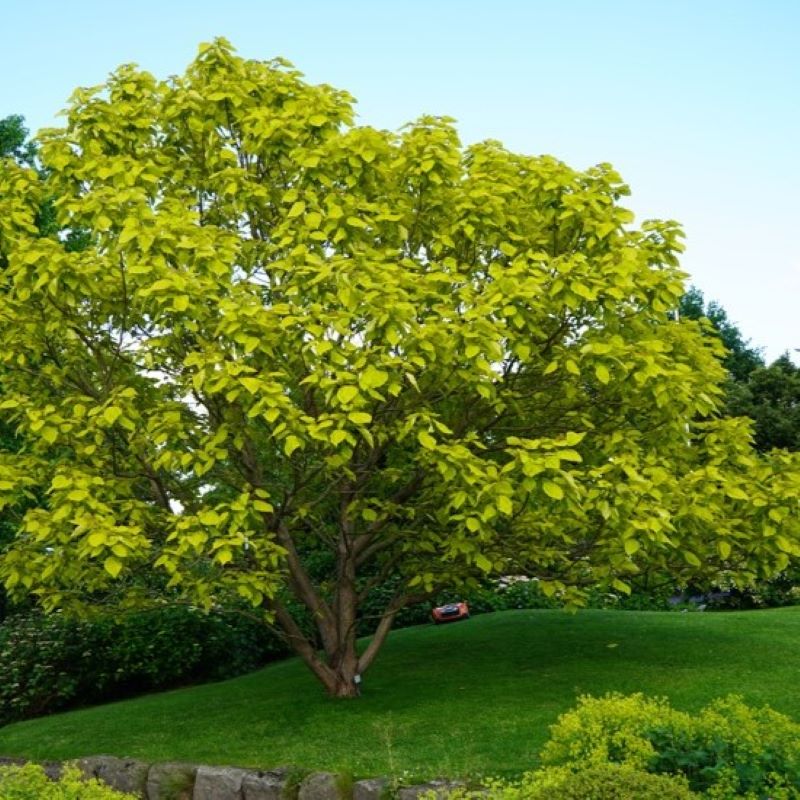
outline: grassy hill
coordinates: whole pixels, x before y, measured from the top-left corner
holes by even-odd
[[[800,608],[722,614],[585,611],[572,615],[556,611],[515,611],[486,615],[448,626],[423,626],[395,632],[366,679],[364,697],[355,701],[329,701],[302,664],[293,658],[234,680],[175,691],[19,723],[0,729],[0,754],[59,759],[102,753],[132,756],[154,761],[176,760],[264,767],[289,764],[349,771],[357,776],[389,774],[423,778],[439,775],[512,775],[531,767],[553,721],[583,693],[641,692],[668,696],[676,707],[690,711],[723,694],[738,693],[753,705],[767,704],[800,720],[800,693],[795,689],[800,670]]]

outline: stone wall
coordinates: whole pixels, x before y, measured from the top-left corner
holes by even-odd
[[[98,778],[108,785],[146,800],[385,800],[390,797],[399,800],[414,800],[431,791],[439,798],[445,797],[448,791],[461,784],[443,779],[413,786],[397,786],[382,777],[353,782],[346,776],[328,772],[311,772],[292,767],[262,770],[177,763],[149,764],[138,760],[108,756],[96,756],[80,759],[75,762],[87,776]],[[47,762],[42,765],[50,777],[57,777],[61,770],[61,762]],[[0,758],[0,764],[23,763],[19,759]]]

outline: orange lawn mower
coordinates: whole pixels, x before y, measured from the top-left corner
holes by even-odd
[[[431,612],[433,622],[437,625],[445,623],[468,619],[470,615],[468,606],[466,602],[460,601],[460,602],[448,604],[433,608]]]

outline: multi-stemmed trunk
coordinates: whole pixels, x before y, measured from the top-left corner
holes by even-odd
[[[356,628],[357,618],[357,595],[345,587],[340,587],[336,595],[346,594],[330,607],[324,607],[323,616],[315,617],[316,627],[323,647],[318,650],[309,636],[304,633],[286,608],[280,605],[273,605],[277,623],[283,631],[293,649],[304,661],[323,685],[330,696],[342,698],[350,698],[359,696],[362,676],[366,672],[386,639],[399,606],[395,603],[385,611],[377,625],[373,637],[363,652],[358,653]]]
[[[309,612],[317,630],[320,649],[302,629],[285,605],[274,600],[269,607],[292,649],[300,656],[323,685],[330,697],[351,698],[359,695],[362,676],[368,669],[387,637],[397,612],[415,598],[399,595],[392,600],[379,618],[371,640],[364,650],[359,654],[357,643],[357,629],[359,606],[362,598],[357,587],[357,549],[353,545],[353,539],[343,532],[337,549],[335,590],[331,600],[326,600],[311,579],[288,532],[280,531],[279,540],[286,549],[290,590]]]

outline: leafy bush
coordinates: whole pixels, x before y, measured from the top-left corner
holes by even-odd
[[[723,596],[713,600],[709,605],[710,610],[731,610],[780,607],[800,604],[800,570],[793,568],[783,572],[768,580],[762,580],[749,587],[727,593]]]
[[[638,694],[630,696],[611,695],[601,698],[582,697],[577,708],[561,716],[551,730],[551,737],[542,752],[542,761],[545,765],[577,770],[612,763],[653,773],[684,776],[692,790],[715,800],[731,798],[800,798],[800,726],[785,716],[768,708],[752,709],[733,696],[715,701],[694,717],[671,708],[665,700],[646,698]]]
[[[488,791],[461,789],[449,794],[449,800],[616,800],[687,800],[703,798],[707,800],[800,800],[800,725],[769,708],[753,709],[734,696],[716,700],[694,717],[671,708],[665,699],[647,698],[640,694],[628,696],[613,694],[600,698],[582,697],[576,708],[562,715],[551,729],[551,737],[541,753],[542,767],[526,774],[518,782],[490,782]]]
[[[689,788],[685,780],[676,776],[653,774],[623,765],[609,763],[590,767],[576,772],[568,771],[541,770],[531,785],[531,793],[521,795],[520,800],[606,800],[689,800],[698,797]]]
[[[676,590],[673,586],[660,586],[656,588],[640,588],[634,587],[633,591],[628,595],[617,592],[602,592],[597,590],[590,592],[586,605],[591,608],[614,609],[640,611],[664,611],[679,610],[670,602]]]
[[[471,611],[478,613],[501,611],[515,609],[550,609],[562,607],[559,599],[546,597],[541,590],[538,581],[511,577],[473,590],[468,596]]]
[[[119,621],[104,619],[77,621],[58,616],[22,615],[6,618],[0,629],[0,723],[42,714],[80,704],[105,701],[145,691],[153,691],[187,683],[226,678],[251,670],[287,652],[285,646],[260,623],[234,614],[213,613],[208,615],[186,608],[171,608],[134,614]]]
[[[580,697],[577,708],[562,715],[551,728],[551,735],[541,754],[542,762],[547,765],[597,765],[609,762],[622,763],[637,769],[646,769],[657,753],[647,734],[654,730],[672,730],[677,735],[687,734],[692,729],[692,721],[689,716],[670,707],[665,699],[644,697],[641,693],[628,696],[613,694],[602,698]]]
[[[58,781],[51,781],[40,766],[32,764],[22,766],[12,766],[0,767],[0,800],[135,800],[134,796],[117,791],[107,786],[96,779],[86,779],[76,767],[66,767]]]
[[[449,795],[449,800],[484,800],[488,797],[492,800],[655,800],[693,800],[699,796],[690,790],[685,780],[680,777],[653,774],[624,765],[608,763],[586,767],[577,771],[559,767],[551,767],[528,773],[518,782],[508,783],[498,781],[489,785],[488,790],[459,790]]]

